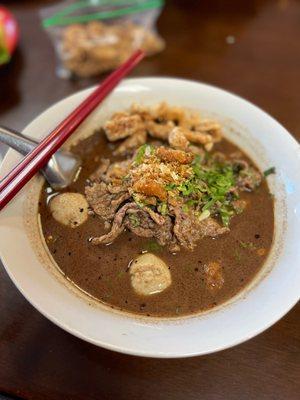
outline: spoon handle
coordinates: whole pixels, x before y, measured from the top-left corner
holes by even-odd
[[[1,126],[0,127],[0,142],[1,142],[7,145],[17,151],[23,155],[25,155],[32,151],[36,146],[37,144],[38,143],[31,139],[14,130]]]

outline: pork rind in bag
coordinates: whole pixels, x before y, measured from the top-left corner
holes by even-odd
[[[160,14],[163,4],[163,0],[88,0],[84,1],[64,1],[55,6],[41,10],[42,22],[44,27],[50,35],[54,44],[59,60],[59,64],[57,70],[60,77],[69,77],[73,76],[84,77],[94,76],[117,67],[129,57],[135,49],[142,48],[148,56],[162,51],[164,47],[164,41],[157,33],[155,28],[157,19]]]

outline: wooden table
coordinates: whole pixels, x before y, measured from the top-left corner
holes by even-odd
[[[274,326],[259,336],[237,347],[212,355],[187,359],[159,360],[133,357],[110,352],[86,343],[68,334],[48,321],[29,304],[12,284],[2,267],[0,273],[0,392],[25,399],[98,399],[187,400],[192,399],[229,400],[291,400],[300,398],[300,333],[299,304]],[[156,75],[167,75],[194,79],[214,84],[234,92],[257,104],[278,119],[296,137],[300,138],[300,3],[292,0],[266,1],[237,0],[193,1],[169,1],[159,22],[159,29],[168,44],[164,54],[146,60],[135,72],[135,76]],[[4,1],[15,13],[21,25],[21,41],[19,49],[12,63],[0,71],[0,123],[21,129],[43,110],[58,100],[96,81],[71,82],[58,79],[55,75],[55,58],[49,40],[40,27],[37,12],[40,7],[50,1],[12,1]]]

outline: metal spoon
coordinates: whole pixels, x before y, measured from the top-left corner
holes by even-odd
[[[56,190],[62,189],[70,185],[77,177],[80,171],[81,161],[79,157],[67,151],[59,150],[53,155],[49,161],[41,171],[52,188]],[[9,146],[23,155],[25,155],[34,149],[34,148],[38,143],[37,141],[22,134],[14,130],[1,126],[0,127],[0,142],[2,142]]]

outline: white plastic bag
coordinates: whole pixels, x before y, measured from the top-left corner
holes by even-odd
[[[148,56],[164,49],[164,42],[155,30],[156,22],[163,6],[163,0],[86,0],[84,1],[64,1],[55,6],[41,10],[42,24],[49,34],[54,44],[59,61],[57,71],[59,76],[67,78],[72,76],[85,77],[94,76],[117,67],[129,57],[135,49],[142,48]]]

